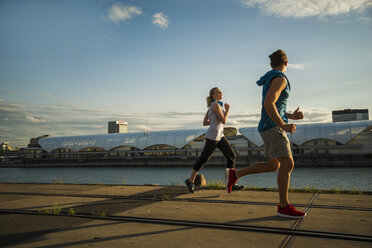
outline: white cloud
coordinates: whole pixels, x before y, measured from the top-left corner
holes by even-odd
[[[288,62],[288,68],[293,69],[305,69],[305,64],[289,64]]]
[[[372,20],[372,18],[370,17],[362,17],[358,18],[359,21],[366,22],[371,22]]]
[[[167,16],[161,12],[157,13],[156,12],[153,16],[153,20],[152,23],[157,26],[163,29],[168,27],[169,22]]]
[[[202,120],[205,112],[164,112],[142,113],[131,113],[112,111],[105,109],[100,109],[84,108],[79,105],[69,104],[43,105],[22,104],[11,102],[4,100],[0,105],[0,134],[7,134],[0,141],[8,141],[18,146],[24,146],[28,143],[30,138],[39,136],[43,134],[49,134],[53,136],[61,136],[82,135],[107,133],[107,125],[108,121],[119,120],[127,121],[129,125],[129,132],[136,132],[170,130],[198,128],[202,127]]]
[[[53,96],[52,95],[48,93],[44,93],[43,96],[49,97]]]
[[[311,0],[313,1],[305,0],[240,0],[243,5],[249,8],[256,7],[263,13],[267,15],[274,15],[282,17],[291,17],[298,18],[314,16],[318,16],[322,17],[327,16],[332,16],[349,13],[353,11],[362,11],[372,6],[372,1],[368,0]]]
[[[45,121],[32,117],[34,116],[26,115],[25,119],[26,117],[26,121],[27,120],[32,123],[41,123],[45,122]]]
[[[319,123],[332,122],[332,111],[328,109],[324,108],[300,108],[300,111],[302,111],[304,116],[304,119],[295,121],[295,122],[300,124],[313,123]],[[294,109],[289,111],[290,112],[294,111]]]
[[[153,129],[151,127],[144,125],[138,125],[134,126],[135,130],[141,131],[140,130],[146,131],[150,131]]]
[[[121,4],[115,4],[111,6],[108,11],[108,18],[113,22],[119,25],[120,21],[127,22],[133,18],[133,16],[138,15],[142,15],[142,9],[139,7]]]
[[[230,125],[239,125],[242,123],[236,120],[232,119],[233,120],[229,120],[228,123]]]
[[[128,122],[129,128],[129,132],[136,132],[203,128],[202,123],[205,112],[173,112],[175,111],[163,112],[132,113],[112,111],[105,109],[98,109],[86,108],[76,105],[70,104],[42,105],[22,104],[10,102],[4,100],[0,105],[0,136],[0,142],[8,141],[17,146],[24,146],[28,144],[30,138],[39,136],[43,134],[49,134],[53,136],[66,136],[96,134],[100,134],[107,133],[107,125],[108,121],[121,120]],[[260,118],[260,110],[245,110],[231,113],[228,121],[227,126],[232,126],[237,128],[257,126]],[[331,122],[331,110],[319,108],[301,109],[306,119],[295,122],[300,123]]]
[[[12,95],[15,93],[12,91],[6,90],[2,90],[1,92],[0,90],[0,94],[8,95]]]

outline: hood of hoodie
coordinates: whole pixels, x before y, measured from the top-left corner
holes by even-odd
[[[280,76],[284,77],[288,80],[284,73],[280,71],[276,70],[273,70],[269,71],[264,75],[256,82],[258,86],[262,86],[263,85],[267,82],[269,82],[275,77]]]

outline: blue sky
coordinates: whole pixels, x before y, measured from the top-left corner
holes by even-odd
[[[254,84],[260,76],[270,69],[268,55],[279,48],[287,53],[290,65],[286,73],[292,86],[288,109],[293,110],[299,106],[306,118],[298,123],[331,122],[331,110],[367,108],[372,115],[370,62],[372,57],[372,3],[367,0],[320,0],[316,1],[256,0],[139,0],[135,1],[85,0],[15,0],[0,0],[0,142],[8,141],[17,146],[26,146],[30,138],[45,134],[56,136],[107,133],[107,122],[113,120],[128,121],[130,132],[173,129],[200,128],[206,109],[205,99],[211,87],[218,86],[224,92],[224,101],[231,104],[230,118],[227,125],[239,128],[258,125],[261,100],[261,88]]]

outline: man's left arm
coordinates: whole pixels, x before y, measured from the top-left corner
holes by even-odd
[[[304,117],[302,111],[299,110],[299,106],[292,114],[290,113],[286,113],[286,114],[289,119],[296,120],[303,119]]]

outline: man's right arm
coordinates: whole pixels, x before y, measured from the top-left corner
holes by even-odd
[[[294,133],[296,129],[296,125],[294,124],[286,124],[281,118],[279,114],[275,105],[275,104],[279,97],[281,93],[285,88],[287,83],[286,79],[283,77],[275,77],[272,81],[269,89],[265,98],[264,105],[264,107],[269,116],[274,122],[274,123],[285,131],[288,132]]]

